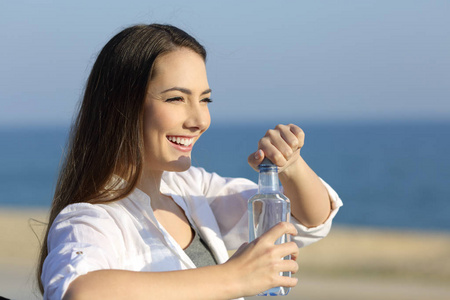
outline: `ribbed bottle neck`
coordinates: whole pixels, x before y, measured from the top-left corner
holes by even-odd
[[[270,193],[274,193],[279,192],[279,187],[278,170],[277,166],[273,165],[261,165],[259,169],[259,194]]]

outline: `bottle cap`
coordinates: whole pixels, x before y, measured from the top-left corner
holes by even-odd
[[[266,156],[258,167],[259,168],[264,167],[262,166],[266,167],[268,167],[277,166],[272,162],[271,162]]]

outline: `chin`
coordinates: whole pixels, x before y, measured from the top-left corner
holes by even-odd
[[[191,158],[189,157],[180,157],[178,160],[168,163],[167,167],[165,170],[165,171],[174,172],[183,172],[188,170],[191,166]]]

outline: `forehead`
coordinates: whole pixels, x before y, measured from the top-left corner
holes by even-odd
[[[155,60],[151,76],[151,80],[163,79],[170,76],[170,79],[174,79],[178,77],[186,76],[190,74],[191,77],[195,76],[204,75],[206,78],[206,68],[205,63],[201,55],[188,48],[177,48],[176,50],[165,53],[161,55]]]

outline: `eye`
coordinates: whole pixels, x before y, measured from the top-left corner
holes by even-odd
[[[208,103],[212,103],[213,102],[211,98],[205,98],[201,100],[201,102]]]
[[[174,97],[172,98],[166,99],[165,102],[177,102],[185,100],[181,97]]]

